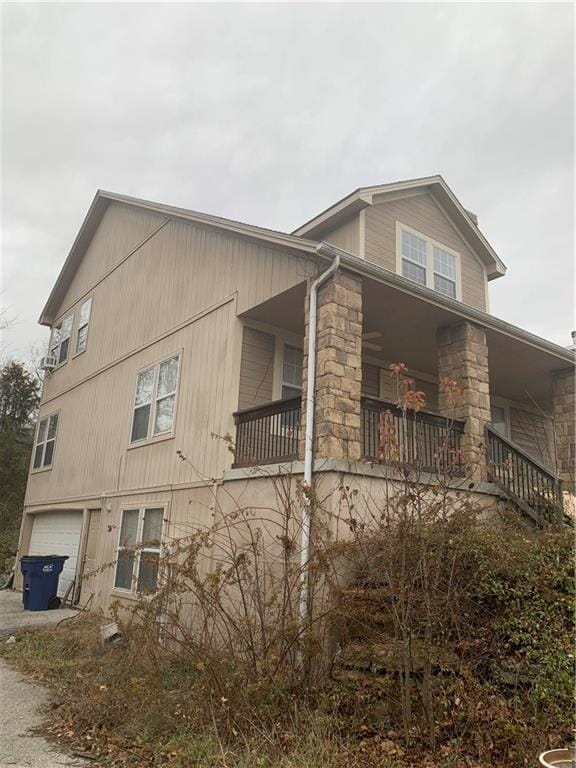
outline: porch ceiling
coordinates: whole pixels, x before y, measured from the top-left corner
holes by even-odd
[[[363,284],[364,333],[369,335],[368,344],[380,346],[381,351],[364,346],[365,356],[386,366],[390,362],[404,362],[411,369],[437,375],[436,333],[439,328],[466,318],[465,306],[462,316],[455,308],[444,306],[441,296],[437,303],[364,276]],[[514,400],[530,402],[532,398],[545,409],[550,404],[550,375],[553,370],[566,367],[570,364],[552,352],[540,348],[534,343],[516,337],[512,325],[509,332],[488,326],[491,316],[486,315],[486,326],[492,392],[500,396]],[[304,308],[306,284],[304,282],[251,309],[244,317],[299,334],[304,335]],[[481,325],[480,320],[471,320]]]
[[[254,320],[263,323],[304,336],[304,312],[306,292],[306,280],[282,293],[275,296],[243,313],[241,317]]]

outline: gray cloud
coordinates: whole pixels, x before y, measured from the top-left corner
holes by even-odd
[[[573,324],[573,7],[569,4],[105,4],[4,4],[2,8],[2,299],[19,323],[5,336],[12,353],[24,355],[31,342],[46,338],[35,322],[96,189],[100,187],[289,231],[357,187],[441,172],[465,206],[478,213],[483,231],[509,267],[508,276],[490,285],[494,314],[565,345]]]

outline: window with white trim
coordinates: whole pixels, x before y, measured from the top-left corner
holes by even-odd
[[[497,402],[496,403],[492,402],[491,407],[491,425],[494,430],[504,437],[510,437],[510,421],[509,408],[504,405]]]
[[[439,292],[452,298],[456,298],[456,256],[436,246],[433,246],[434,289]]]
[[[33,469],[47,468],[52,466],[56,438],[58,423],[58,414],[54,414],[40,420],[37,428],[33,459]]]
[[[140,594],[151,594],[157,591],[158,585],[158,576],[164,515],[164,507],[147,507],[123,510],[118,544],[116,568],[114,588]]]
[[[76,332],[76,337],[75,354],[79,354],[85,350],[87,345],[87,337],[91,311],[92,297],[89,297],[81,304],[79,313],[78,326]]]
[[[402,230],[401,235],[402,261],[402,272],[403,276],[420,284],[426,286],[427,282],[427,244],[425,240],[409,232]]]
[[[134,443],[172,432],[173,428],[176,399],[176,393],[178,378],[179,356],[174,356],[156,365],[138,373],[134,406],[130,442]]]
[[[303,353],[302,349],[286,344],[284,346],[282,372],[281,397],[284,399],[295,397],[301,394],[302,390],[303,360]]]
[[[398,241],[399,253],[397,261],[398,265],[398,271],[406,278],[436,291],[451,298],[459,298],[459,289],[460,279],[458,254],[416,232],[410,230],[399,224],[399,236]]]
[[[71,313],[61,320],[52,330],[49,347],[49,351],[50,355],[56,358],[56,365],[64,364],[68,358],[69,348],[73,322],[74,314]]]

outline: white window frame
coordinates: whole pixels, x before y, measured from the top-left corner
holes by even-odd
[[[503,437],[511,440],[511,426],[510,403],[508,400],[492,395],[490,397],[490,407],[498,407],[503,409],[505,416],[505,431]],[[492,425],[492,413],[490,416],[490,425]]]
[[[183,355],[181,349],[151,364],[144,366],[136,372],[136,378],[132,400],[132,406],[130,414],[130,421],[128,441],[129,448],[132,448],[174,437],[178,403],[179,389]],[[153,430],[156,417],[156,412],[158,400],[157,393],[160,365],[174,358],[178,358],[178,368],[176,380],[176,387],[173,393],[163,396],[167,397],[174,394],[174,408],[173,413],[172,426],[169,431],[154,434]],[[132,436],[138,381],[139,377],[142,373],[152,369],[154,370],[154,378],[147,433],[146,437],[141,438],[133,441]]]
[[[284,367],[286,351],[287,347],[301,351],[304,359],[304,353],[303,348],[295,344],[288,342],[282,342],[282,362],[280,374],[280,396],[282,399],[282,390],[285,386],[294,389],[298,389],[302,395],[302,379],[301,381],[300,387],[298,387],[291,382],[286,381],[284,378]],[[303,365],[302,363],[302,377],[303,379]]]
[[[433,251],[434,247],[438,248],[455,257],[455,265],[456,275],[455,286],[456,300],[462,301],[461,274],[461,255],[457,251],[401,222],[396,219],[396,270],[399,275],[403,277],[402,230],[421,239],[426,242],[426,265],[418,265],[425,269],[426,277],[426,287],[447,298],[452,298],[434,288],[434,260]],[[416,286],[421,284],[412,280]],[[439,273],[439,276],[447,278]]]
[[[60,426],[60,411],[54,411],[38,419],[34,437],[33,447],[30,465],[30,473],[36,473],[51,470],[54,464],[58,434]],[[53,417],[57,417],[56,432],[54,438],[50,441],[46,439],[48,434],[48,430],[50,421]],[[54,445],[50,464],[45,465],[44,462],[46,451],[47,442],[53,442]],[[42,445],[42,454],[40,466],[34,467],[36,451],[39,445]],[[45,439],[40,444],[38,440],[41,424],[47,422]]]
[[[116,561],[114,569],[113,591],[128,596],[136,597],[140,595],[137,589],[140,571],[141,555],[146,552],[159,553],[159,562],[156,589],[158,592],[161,575],[160,561],[162,557],[164,546],[164,533],[168,506],[167,502],[147,502],[141,505],[129,505],[120,507],[120,516],[116,546]],[[145,513],[146,509],[162,509],[162,528],[160,538],[160,543],[158,547],[141,547]],[[124,550],[130,550],[134,548],[134,562],[132,572],[130,589],[116,586],[117,575],[119,560],[119,551]],[[135,510],[139,512],[135,548],[121,546],[121,537],[124,512]],[[154,596],[151,592],[150,597]]]
[[[93,294],[85,298],[78,306],[78,324],[74,332],[74,350],[72,356],[75,357],[85,352],[87,348],[90,323],[93,300]],[[83,306],[90,301],[90,308],[86,322],[80,326],[81,318],[81,311]],[[79,335],[82,328],[86,328],[86,335],[84,347],[79,350],[78,347]]]
[[[74,336],[73,332],[74,328],[74,311],[72,311],[63,316],[54,326],[52,326],[49,344],[49,355],[56,357],[56,368],[61,367],[67,363],[71,356],[71,346]],[[53,348],[53,343],[54,333],[57,331],[61,332],[62,325],[70,318],[70,335],[67,337],[69,342],[68,345],[66,357],[61,361],[59,359],[63,340],[61,335],[60,336],[57,346]]]

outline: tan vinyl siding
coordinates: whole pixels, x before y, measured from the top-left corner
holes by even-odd
[[[514,406],[510,406],[510,420],[511,440],[532,457],[554,471],[555,467],[553,430],[552,421],[539,413]]]
[[[415,390],[424,392],[425,396],[425,400],[424,411],[435,412],[438,410],[438,388],[437,384],[417,377],[413,377]],[[381,399],[388,402],[396,403],[398,399],[398,389],[395,376],[391,375],[387,368],[379,369],[382,371],[380,379],[381,383]]]
[[[50,398],[87,376],[165,333],[170,332],[200,312],[215,305],[227,297],[236,296],[238,313],[303,281],[315,271],[315,266],[310,260],[233,235],[182,221],[170,221],[94,289],[87,347],[86,351],[60,368],[47,380],[44,396]],[[93,241],[83,263],[105,258],[105,246],[113,238],[102,235]],[[121,219],[111,213],[117,207],[124,211],[125,207],[114,204],[107,211],[96,235],[103,229],[121,229]],[[87,289],[86,282],[82,282],[82,290],[76,290],[74,279],[68,294],[80,298]],[[152,215],[147,231],[153,230],[158,218]],[[77,324],[78,307],[77,303],[72,345]],[[132,242],[125,247],[128,253]]]
[[[486,310],[485,275],[484,268],[429,194],[423,194],[372,205],[365,210],[365,258],[392,271],[396,272],[396,220],[445,245],[459,253],[461,257],[462,302],[482,310]]]
[[[378,366],[363,362],[362,365],[362,395],[366,396],[366,397],[379,398],[380,387],[379,384],[380,369]]]
[[[341,224],[316,236],[320,239],[355,255],[360,255],[359,224],[359,217],[356,213],[352,218]]]
[[[438,384],[417,378],[415,381],[415,390],[424,392],[425,398],[424,411],[438,412]]]
[[[249,327],[243,327],[242,356],[240,374],[239,401],[237,407],[241,410],[273,401],[273,381],[275,340],[274,336]]]
[[[235,433],[232,414],[238,407],[242,338],[242,323],[237,314],[304,281],[318,269],[313,262],[279,248],[180,220],[171,220],[131,255],[133,247],[157,228],[159,218],[146,212],[134,219],[130,208],[114,203],[107,210],[84,259],[82,273],[71,284],[67,297],[78,305],[87,291],[94,295],[86,351],[76,357],[72,356],[78,317],[76,313],[68,362],[46,378],[39,416],[57,411],[61,412],[52,470],[31,474],[28,485],[27,504],[116,492],[218,477],[233,461],[226,442],[217,437]],[[174,437],[130,448],[129,440],[137,371],[181,352]],[[264,400],[272,399],[270,381],[273,365],[258,394]],[[131,237],[121,234],[124,216]],[[114,257],[107,251],[116,242]],[[94,288],[89,280],[102,280]],[[179,449],[188,461],[178,458]]]
[[[159,227],[166,218],[157,214],[121,204],[114,204],[108,208],[90,243],[86,253],[62,302],[59,314],[63,314],[94,288],[97,282],[103,278]]]
[[[124,489],[147,488],[170,483],[190,482],[219,474],[231,461],[226,442],[218,438],[233,430],[232,415],[236,403],[232,401],[231,382],[231,349],[235,324],[234,305],[231,301],[163,340],[150,346],[41,407],[40,416],[58,409],[60,414],[53,466],[49,472],[32,473],[29,480],[26,504],[45,499],[73,498],[93,494],[100,495]],[[137,371],[176,354],[181,354],[173,437],[130,447],[130,435]],[[176,453],[180,450],[187,460],[183,462]]]

